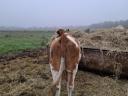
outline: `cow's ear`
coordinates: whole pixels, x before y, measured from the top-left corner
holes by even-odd
[[[60,33],[58,29],[56,33],[59,35]]]

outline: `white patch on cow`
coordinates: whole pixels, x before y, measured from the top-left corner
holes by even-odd
[[[78,64],[76,64],[76,67],[73,71],[73,84],[74,84],[75,77],[78,70]],[[74,87],[75,86],[73,86],[73,87]]]
[[[50,65],[51,73],[52,73],[53,81],[55,81],[59,78],[60,74],[61,76],[62,74],[65,69],[65,61],[63,57],[61,57],[60,67],[59,71],[53,70],[54,69],[51,63]]]
[[[62,56],[61,59],[61,64],[60,69],[64,70],[65,64],[65,60]]]
[[[52,72],[53,81],[56,81],[57,77],[59,72],[55,70],[53,70],[53,68],[52,64],[50,64],[51,74]]]
[[[80,61],[82,54],[80,52],[79,55],[78,61]]]
[[[77,48],[78,46],[78,45],[74,38],[68,35],[67,38],[71,41],[76,45]]]
[[[72,83],[73,85],[69,87],[74,88],[74,82],[76,74],[78,70],[78,64],[76,64],[76,67],[73,71],[73,81]]]
[[[65,60],[62,56],[61,58],[60,66],[59,73],[57,79],[61,76],[62,76],[62,74],[65,69]]]

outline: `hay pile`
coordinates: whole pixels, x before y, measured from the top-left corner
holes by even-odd
[[[81,44],[81,46],[91,48],[107,49],[109,50],[124,51],[128,51],[128,29],[122,29],[113,28],[109,29],[103,29],[95,30],[95,31],[88,33],[86,32],[74,31],[70,33],[79,40]]]

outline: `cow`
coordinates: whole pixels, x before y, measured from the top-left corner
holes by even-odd
[[[62,77],[64,76],[63,73],[66,72],[65,78],[66,77],[67,86],[68,96],[75,96],[73,95],[74,93],[74,82],[76,74],[78,69],[78,65],[81,58],[81,54],[80,43],[73,37],[68,33],[63,30],[65,29],[60,29],[56,32],[57,34],[57,36],[53,38],[52,39],[49,46],[50,46],[49,57],[49,62],[52,75],[53,81],[51,88],[51,91],[49,92],[53,92],[48,94],[53,94],[50,96],[60,96],[61,85]]]

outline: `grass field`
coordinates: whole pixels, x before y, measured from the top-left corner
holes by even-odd
[[[10,31],[10,32],[8,31],[6,32],[0,32],[0,54],[8,54],[6,53],[21,51],[25,49],[29,49],[38,48],[42,47],[46,45],[52,33],[53,32],[47,31]]]

